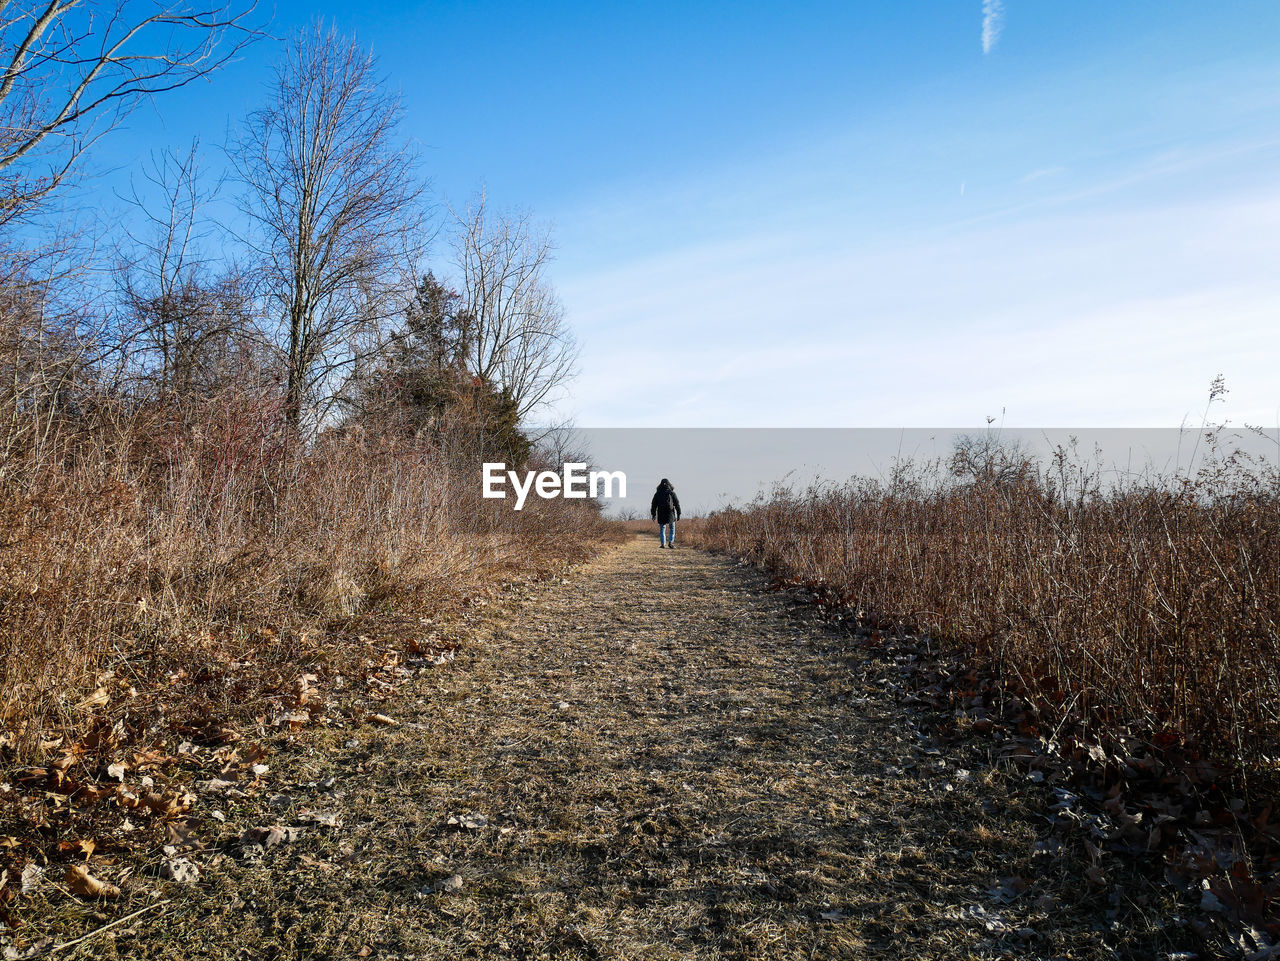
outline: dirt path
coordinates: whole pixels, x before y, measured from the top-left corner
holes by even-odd
[[[765,589],[759,575],[730,561],[685,548],[661,552],[651,538],[636,539],[496,619],[488,636],[469,644],[447,665],[428,670],[381,709],[403,723],[303,737],[295,760],[276,762],[274,790],[227,811],[226,852],[196,885],[176,894],[166,910],[96,939],[95,954],[105,957],[725,958],[1160,957],[1167,938],[1142,919],[1160,915],[1148,892],[1130,890],[1121,904],[1079,881],[1086,865],[1049,838],[1045,795],[1024,776],[987,766],[977,746],[942,753],[930,740],[927,718],[903,708],[882,665]],[[337,815],[339,827],[314,827],[264,851],[232,842],[247,825],[308,824],[308,812]]]

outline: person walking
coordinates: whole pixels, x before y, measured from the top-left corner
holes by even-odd
[[[674,548],[675,522],[680,516],[681,510],[679,501],[669,480],[664,477],[659,484],[651,502],[651,518],[659,523],[660,548]]]

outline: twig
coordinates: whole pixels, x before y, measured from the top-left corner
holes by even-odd
[[[115,920],[74,940],[54,945],[48,953],[53,953],[74,947],[108,930],[131,920],[145,913],[170,903],[171,899],[165,899],[142,908],[130,914]]]

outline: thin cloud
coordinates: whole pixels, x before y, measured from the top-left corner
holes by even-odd
[[[1033,182],[1047,177],[1051,177],[1065,172],[1066,168],[1062,166],[1052,166],[1031,171],[1019,178],[1019,182],[1024,184]]]
[[[999,39],[1003,24],[1004,8],[1002,0],[983,0],[982,46],[984,54],[989,54]]]

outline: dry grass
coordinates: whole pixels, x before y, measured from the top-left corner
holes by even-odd
[[[902,703],[896,668],[825,624],[810,605],[793,612],[754,569],[697,550],[659,551],[650,538],[638,538],[570,575],[526,588],[519,603],[496,605],[468,624],[455,660],[416,669],[378,704],[399,726],[349,722],[278,732],[266,742],[271,770],[259,778],[238,767],[228,775],[245,794],[202,793],[186,819],[181,850],[204,868],[198,883],[185,886],[156,877],[162,839],[155,840],[150,866],[135,853],[114,863],[95,854],[90,866],[125,892],[114,904],[80,904],[45,883],[26,902],[30,925],[12,936],[20,949],[45,937],[65,942],[152,903],[158,910],[96,938],[92,956],[108,958],[341,957],[572,959],[1042,958],[1153,959],[1195,945],[1170,892],[1132,864],[1107,861],[1105,882],[1088,882],[1087,833],[1073,820],[1046,817],[1051,795],[1019,769],[990,762],[991,744],[937,740],[937,716]],[[297,838],[265,850],[245,842],[246,828],[299,825]],[[59,852],[46,875],[57,878],[71,855]],[[315,814],[337,815],[333,827],[316,827]]]
[[[133,686],[135,698],[175,675],[193,679],[253,660],[252,678],[269,685],[318,656],[340,663],[342,623],[396,600],[423,612],[456,602],[495,578],[549,571],[588,554],[610,530],[588,503],[534,499],[518,514],[507,503],[481,499],[477,449],[463,437],[391,441],[353,433],[329,435],[308,448],[288,442],[276,410],[239,395],[184,410],[133,411],[127,417],[102,410],[62,424],[11,452],[0,465],[0,740],[19,760],[56,733],[72,739],[91,719],[93,705],[78,706],[111,674],[110,693]],[[168,712],[204,711],[208,705],[184,684],[170,690]]]
[[[977,663],[994,666],[1031,697],[1052,724],[1077,722],[1092,730],[1137,734],[1163,749],[1211,757],[1244,772],[1274,772],[1280,752],[1280,474],[1222,458],[1194,476],[1105,488],[1062,456],[1046,469],[1006,452],[989,450],[951,465],[959,473],[907,465],[887,481],[861,480],[802,491],[780,488],[769,498],[683,526],[683,534],[703,545],[757,562],[788,582],[812,586],[827,603],[853,609],[864,624],[923,632],[964,645]]]

